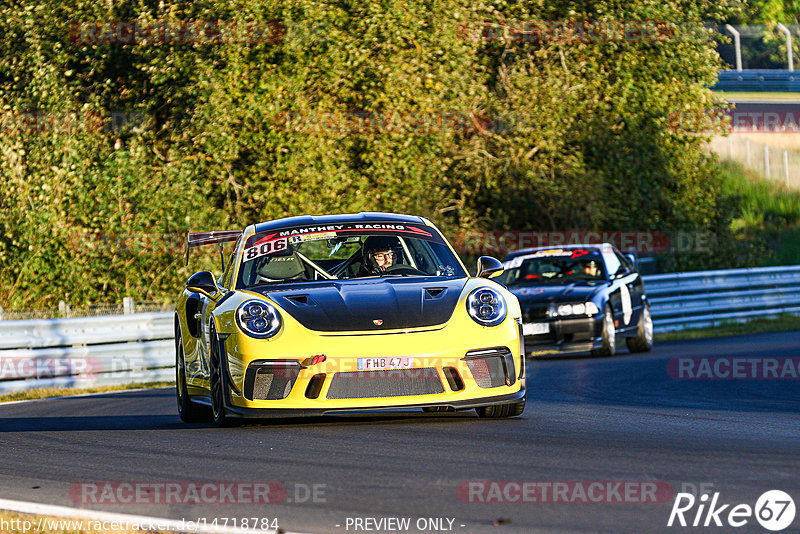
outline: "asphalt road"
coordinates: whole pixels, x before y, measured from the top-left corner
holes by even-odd
[[[710,528],[666,527],[676,491],[702,487],[720,493],[719,503],[752,505],[765,490],[779,489],[791,494],[800,509],[800,379],[720,379],[688,380],[676,376],[676,358],[717,356],[758,359],[800,357],[800,331],[687,342],[661,343],[649,355],[622,354],[610,359],[574,358],[532,361],[528,369],[528,407],[521,418],[483,421],[470,412],[447,414],[400,413],[351,415],[255,424],[225,429],[181,423],[177,416],[172,388],[0,406],[0,497],[180,519],[243,517],[277,518],[281,529],[308,532],[354,532],[354,518],[409,517],[412,523],[402,532],[586,532],[631,533],[702,531]],[[202,481],[233,482],[274,482],[286,488],[286,500],[275,504],[91,504],[80,492],[103,482],[160,483]],[[527,497],[541,499],[544,489],[566,481],[569,491],[560,495],[561,502],[470,502],[468,481],[539,481],[539,492]],[[644,482],[658,487],[657,502],[643,502],[633,493],[630,502],[617,502],[617,493],[605,481],[626,481],[641,489]],[[599,481],[605,490],[600,502],[585,503],[576,491]],[[417,529],[418,518],[453,519],[451,530]],[[503,487],[511,499],[521,497],[511,486],[497,484],[472,494],[472,499],[504,497],[489,492]],[[752,518],[736,532],[768,532]],[[785,532],[800,532],[798,517]],[[685,515],[691,525],[697,506]],[[316,500],[308,493],[316,484]],[[730,532],[728,526],[711,531]]]

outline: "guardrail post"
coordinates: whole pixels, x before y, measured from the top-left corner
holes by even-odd
[[[740,34],[734,27],[729,24],[726,24],[726,29],[734,36],[734,40],[736,61],[736,71],[742,71],[742,60],[741,47]]]
[[[2,306],[0,306],[0,321],[4,320],[4,310]]]
[[[62,317],[66,317],[68,312],[68,307],[65,301],[61,300],[58,304],[59,316]]]
[[[794,71],[793,61],[792,38],[790,30],[782,23],[778,23],[777,26],[785,35],[787,40],[787,53],[788,71]]]
[[[123,300],[123,313],[126,315],[135,313],[134,312],[134,302],[132,297],[124,297]]]

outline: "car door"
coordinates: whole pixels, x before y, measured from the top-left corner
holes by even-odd
[[[610,282],[609,293],[609,303],[611,306],[614,317],[615,326],[618,332],[623,331],[631,326],[633,318],[633,306],[631,290],[634,279],[633,275],[620,260],[611,248],[604,248],[603,253],[603,258]]]
[[[641,291],[637,290],[636,282],[639,277],[630,264],[618,251],[609,248],[603,251],[604,258],[611,282],[611,293],[612,309],[614,313],[615,323],[618,331],[624,331],[635,327],[641,308]]]

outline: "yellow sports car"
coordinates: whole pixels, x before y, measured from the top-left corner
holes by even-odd
[[[430,221],[420,217],[381,213],[364,213],[352,215],[300,216],[252,225],[241,231],[189,233],[188,248],[235,241],[233,253],[218,280],[208,270],[191,275],[177,305],[175,320],[177,398],[180,417],[187,422],[210,419],[222,426],[235,419],[324,414],[334,412],[406,408],[440,411],[475,409],[481,417],[508,417],[522,414],[525,404],[525,363],[521,343],[521,312],[516,297],[489,277],[502,273],[502,265],[492,257],[478,259],[478,277],[471,277],[450,244]]]

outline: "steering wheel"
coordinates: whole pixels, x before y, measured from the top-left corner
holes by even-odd
[[[385,270],[386,273],[397,274],[422,275],[428,275],[425,272],[415,268],[408,265],[401,264],[398,264],[387,267]]]

